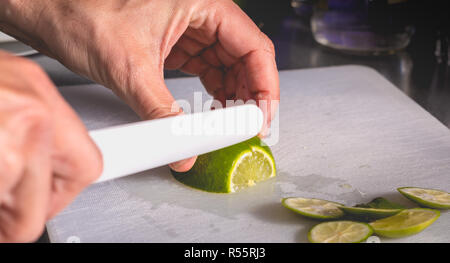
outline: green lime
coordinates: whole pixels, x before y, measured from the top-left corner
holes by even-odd
[[[374,230],[377,235],[394,238],[407,236],[416,234],[420,232],[429,226],[440,216],[440,212],[436,210],[424,208],[415,208],[411,209],[406,209],[397,214],[393,216],[378,220],[371,223],[370,224]]]
[[[173,178],[186,185],[198,189],[210,192],[223,193],[231,193],[252,186],[261,181],[266,180],[275,176],[276,172],[275,162],[271,151],[269,147],[261,141],[259,137],[254,137],[246,141],[218,150],[198,156],[195,164],[189,171],[180,173],[172,170]]]
[[[337,203],[319,199],[315,199],[296,197],[290,197],[282,199],[282,205],[291,210],[297,213],[307,217],[316,219],[325,220],[336,219],[341,217],[345,214],[338,208],[343,205],[338,203]]]
[[[349,221],[333,221],[321,223],[315,226],[309,231],[308,236],[309,241],[313,243],[358,243],[362,242],[372,235],[373,231],[372,227],[368,224],[364,223]]]
[[[432,208],[443,209],[450,209],[450,194],[446,192],[439,190],[422,188],[414,187],[402,187],[397,189],[400,193],[409,199],[423,206]]]
[[[374,199],[370,202],[365,204],[359,204],[352,207],[346,207],[344,206],[339,208],[342,210],[348,215],[363,221],[371,221],[392,216],[406,208],[398,204],[391,202],[383,197],[379,197]]]

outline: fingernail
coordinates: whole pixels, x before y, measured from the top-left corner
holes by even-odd
[[[169,164],[169,167],[174,170],[178,172],[185,172],[191,169],[194,164],[196,160],[196,157],[192,157],[187,159],[186,159]]]

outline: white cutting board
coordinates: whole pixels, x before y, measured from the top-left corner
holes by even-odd
[[[415,205],[401,196],[395,189],[402,186],[418,186],[450,190],[450,131],[433,117],[372,69],[358,65],[280,72],[281,98],[279,119],[280,129],[280,140],[272,149],[277,163],[278,173],[277,177],[237,194],[212,194],[185,187],[174,180],[166,166],[89,187],[66,209],[47,224],[51,242],[306,242],[307,232],[316,222],[297,215],[281,206],[280,198],[290,196],[315,197],[352,205],[369,201],[379,195],[411,207]],[[107,90],[98,85],[62,87],[61,92],[75,108],[89,129],[104,127],[138,120],[136,115]],[[444,211],[439,219],[425,231],[417,235],[400,239],[381,239],[381,242],[450,242],[450,214]],[[169,79],[166,83],[176,98],[192,100],[194,91],[204,91],[197,78]]]

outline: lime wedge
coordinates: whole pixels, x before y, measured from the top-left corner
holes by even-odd
[[[412,187],[403,187],[397,189],[400,193],[409,199],[423,206],[432,208],[443,209],[450,209],[450,194],[446,192],[439,190],[422,188]]]
[[[345,214],[338,208],[342,206],[342,204],[337,203],[319,199],[313,199],[297,197],[290,197],[282,199],[282,205],[291,210],[297,213],[307,217],[316,219],[325,220],[336,219],[341,217]]]
[[[370,202],[365,204],[359,204],[353,207],[340,207],[346,214],[352,217],[356,218],[360,220],[369,222],[375,220],[392,216],[406,208],[398,204],[391,202],[383,197],[379,197],[374,199]]]
[[[179,172],[171,171],[175,179],[184,184],[191,187],[209,192],[224,193],[232,193],[254,185],[259,182],[274,177],[276,173],[275,161],[269,147],[262,142],[259,137],[254,137],[246,141],[218,150],[198,156],[197,160],[193,167],[189,171],[180,173]]]
[[[315,226],[309,231],[308,236],[309,241],[313,243],[359,243],[367,239],[373,232],[372,228],[368,224],[350,221],[333,221],[331,222],[321,223]]]
[[[394,238],[399,237],[403,237],[416,234],[420,232],[426,228],[434,222],[440,215],[440,211],[424,208],[416,208],[412,209],[407,209],[402,211],[396,215],[375,221],[370,224],[374,230],[377,235]]]

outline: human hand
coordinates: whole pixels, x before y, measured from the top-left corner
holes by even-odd
[[[10,55],[4,52],[0,52],[0,234],[0,242],[25,242],[32,241],[38,238],[44,227],[45,222],[52,217],[64,207],[87,185],[93,181],[100,175],[102,168],[102,161],[101,156],[78,117],[65,102],[42,70],[35,64],[28,60]]]
[[[279,84],[273,44],[244,13],[241,9],[230,0],[157,0],[137,1],[131,0],[93,1],[41,0],[32,1],[8,0],[12,2],[9,16],[4,14],[0,28],[26,42],[42,52],[57,59],[74,71],[108,87],[127,102],[143,119],[159,118],[180,113],[172,110],[174,99],[164,84],[163,69],[177,69],[199,76],[207,91],[223,104],[226,99],[266,101],[268,107],[262,107],[266,121],[264,131],[273,117],[279,97]],[[195,157],[171,165],[172,169],[179,171],[187,171],[195,163]]]

